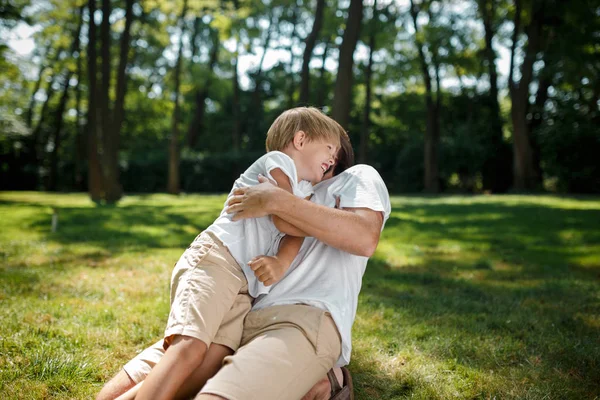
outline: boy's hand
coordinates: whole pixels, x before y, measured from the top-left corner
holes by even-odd
[[[276,257],[266,256],[257,256],[247,263],[250,266],[258,280],[266,286],[270,286],[279,281],[283,276],[289,267],[291,265]]]

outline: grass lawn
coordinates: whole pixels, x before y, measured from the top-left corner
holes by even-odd
[[[353,332],[354,347],[351,366],[358,399],[600,399],[600,199],[541,196],[484,196],[480,197],[393,197],[393,210],[376,253],[367,268]],[[24,192],[0,192],[0,399],[90,399],[131,357],[161,336],[168,313],[168,285],[172,266],[192,239],[217,216],[226,196],[181,196],[155,195],[126,197],[117,207],[95,207],[85,195]],[[52,206],[59,209],[59,230],[51,232]]]

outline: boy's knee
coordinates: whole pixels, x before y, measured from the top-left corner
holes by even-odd
[[[119,396],[135,386],[136,384],[123,369],[117,375],[104,385],[100,392],[96,395],[96,400],[111,400],[115,399]]]
[[[198,339],[188,336],[177,335],[173,338],[172,342],[167,351],[176,352],[179,356],[187,358],[195,358],[204,355],[208,347],[204,342]]]

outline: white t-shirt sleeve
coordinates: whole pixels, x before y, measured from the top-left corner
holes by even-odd
[[[294,194],[299,197],[305,198],[313,194],[314,193],[314,189],[312,184],[309,181],[303,180],[296,185],[296,187],[292,186],[294,189]]]
[[[270,172],[275,169],[280,169],[288,178],[294,195],[304,198],[313,193],[312,186],[309,182],[303,181],[298,184],[297,171],[294,162],[289,156],[284,153],[277,151],[270,151],[266,156],[264,160],[267,177],[274,180]]]
[[[366,165],[357,165],[343,172],[351,175],[350,178],[343,184],[341,188],[334,193],[335,196],[340,198],[339,208],[367,208],[376,211],[382,212],[384,217],[384,223],[390,215],[391,209],[389,195],[387,189],[383,180],[379,174],[373,167]]]
[[[271,151],[266,154],[264,158],[264,166],[266,174],[269,178],[274,180],[270,172],[275,169],[280,169],[289,179],[292,186],[297,182],[297,174],[294,162],[289,156],[281,152],[277,151]]]

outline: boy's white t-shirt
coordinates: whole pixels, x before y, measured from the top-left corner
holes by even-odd
[[[227,214],[224,208],[220,215],[206,230],[215,234],[224,244],[241,267],[248,281],[248,289],[251,296],[256,297],[261,294],[268,293],[271,287],[265,287],[256,277],[253,272],[247,264],[252,259],[257,256],[277,253],[278,240],[282,235],[274,225],[270,216],[233,221],[232,218],[234,214]],[[297,171],[293,160],[287,155],[278,151],[272,151],[267,153],[252,164],[234,183],[228,199],[232,196],[233,191],[238,188],[253,186],[259,184],[258,179],[259,174],[272,179],[271,171],[278,168],[288,177],[294,194],[300,197],[304,198],[313,193],[313,185],[307,181],[298,182]]]
[[[342,352],[336,366],[349,364],[351,351],[351,329],[355,318],[358,298],[368,258],[350,254],[327,245],[311,237],[307,237],[285,277],[274,285],[270,293],[256,300],[253,309],[261,309],[269,306],[291,304],[307,304],[330,312],[342,338]],[[388,191],[378,172],[368,165],[355,165],[337,176],[314,186],[315,193],[311,200],[316,203],[330,207],[335,207],[337,197],[341,198],[339,208],[365,208],[382,212],[384,225],[390,214],[391,209]]]

